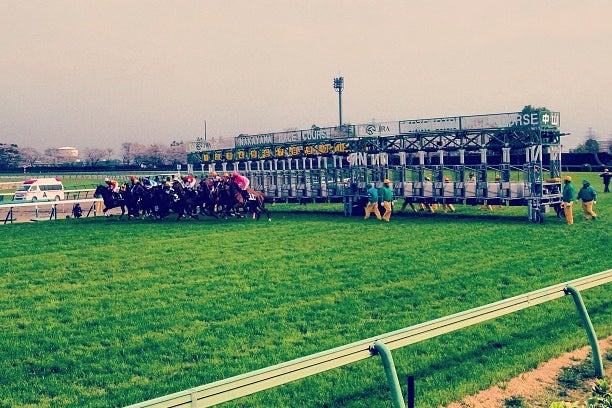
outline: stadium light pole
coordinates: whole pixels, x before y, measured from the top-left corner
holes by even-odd
[[[339,127],[342,128],[342,93],[344,86],[344,78],[342,77],[335,77],[333,83],[334,89],[337,93],[338,91],[339,99]]]

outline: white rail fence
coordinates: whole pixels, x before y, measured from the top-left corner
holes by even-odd
[[[22,202],[12,202],[4,203],[0,202],[0,221],[4,223],[12,223],[14,220],[14,209],[25,208],[32,209],[34,216],[33,220],[41,220],[39,212],[40,208],[49,207],[50,210],[48,219],[57,219],[57,209],[58,205],[64,206],[67,205],[71,206],[78,203],[81,204],[91,204],[90,209],[83,208],[83,216],[88,217],[92,212],[94,216],[99,212],[101,212],[100,204],[104,201],[100,198],[84,198],[86,199],[81,199],[57,201],[38,201],[34,202],[30,201]],[[6,213],[3,217],[2,215],[5,210]]]

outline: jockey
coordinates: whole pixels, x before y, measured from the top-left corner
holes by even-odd
[[[120,187],[121,187],[116,180],[112,179],[108,178],[105,178],[105,183],[107,184],[108,188],[111,192],[114,199],[118,199],[118,200],[122,199],[122,196]]]
[[[195,178],[191,175],[186,175],[182,177],[183,185],[186,188],[190,189],[194,189],[196,182]]]
[[[250,180],[246,177],[244,176],[239,174],[238,172],[234,171],[231,176],[231,180],[237,185],[239,189],[243,190],[247,189],[250,183]]]
[[[241,191],[241,193],[245,200],[246,201],[248,200],[249,196],[247,189],[249,187],[250,181],[247,177],[244,176],[239,174],[238,172],[234,171],[231,176],[230,178],[238,187]]]
[[[142,188],[141,181],[139,178],[133,176],[130,176],[131,180],[132,183],[130,187],[130,191],[133,193],[137,191],[138,191],[139,188]],[[133,177],[133,180],[132,178]]]
[[[143,180],[144,187],[147,189],[157,186],[157,182],[155,180],[151,180],[151,178],[149,177],[145,177]]]
[[[131,182],[131,186],[132,188],[141,181],[136,177],[133,175],[132,175],[129,177]]]
[[[167,194],[172,197],[173,201],[177,202],[179,198],[177,194],[174,190],[170,181],[165,181],[163,185],[163,191]]]
[[[119,193],[120,189],[120,187],[117,182],[116,180],[113,180],[107,177],[106,179],[105,177],[105,182],[107,185],[109,190],[114,193]]]
[[[217,185],[221,179],[221,177],[215,172],[217,171],[212,171],[209,175],[209,176],[205,181],[207,186],[212,189],[216,188]]]

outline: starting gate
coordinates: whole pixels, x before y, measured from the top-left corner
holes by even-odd
[[[561,149],[560,114],[546,109],[527,106],[521,112],[423,119],[301,130],[255,135],[241,135],[235,138],[235,148],[192,152],[208,171],[227,172],[238,171],[249,178],[254,189],[264,192],[269,198],[279,201],[343,202],[345,215],[351,215],[354,207],[361,206],[370,183],[380,186],[384,179],[391,179],[396,197],[404,197],[405,204],[450,204],[527,206],[529,221],[543,222],[543,213],[561,204]]]

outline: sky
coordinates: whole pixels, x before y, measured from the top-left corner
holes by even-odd
[[[200,137],[232,138],[239,135],[338,125],[339,101],[333,86],[333,78],[343,76],[342,122],[355,124],[462,115],[516,112],[529,105],[560,111],[564,150],[583,143],[589,133],[599,140],[610,140],[612,131],[612,0],[419,1],[415,0],[63,0],[0,0],[0,142],[43,150],[50,147],[111,148],[119,155],[122,142],[170,144],[173,140],[188,142]]]

